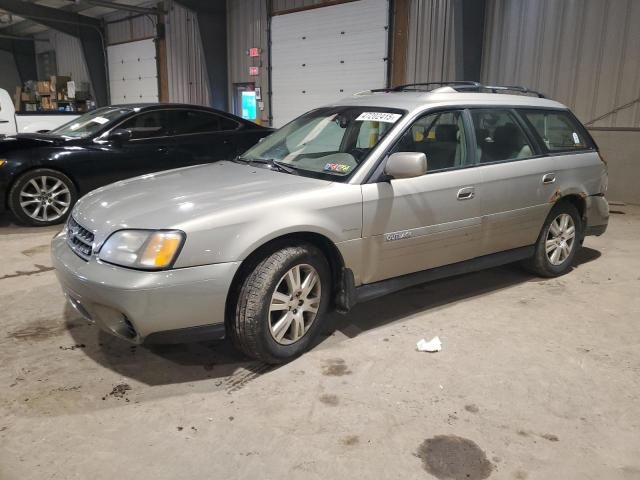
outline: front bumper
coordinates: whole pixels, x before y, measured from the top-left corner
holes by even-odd
[[[586,221],[585,236],[595,235],[596,236],[602,235],[607,229],[609,217],[609,208],[608,203],[605,197],[601,195],[595,195],[586,197],[586,213],[585,211]]]
[[[224,320],[226,299],[232,280],[241,262],[234,262],[162,271],[139,271],[106,264],[92,256],[88,262],[80,258],[67,245],[66,234],[62,233],[52,240],[52,258],[57,277],[65,294],[72,306],[88,320],[93,322],[103,330],[137,344],[147,341],[162,343],[185,340],[219,338],[224,335]]]

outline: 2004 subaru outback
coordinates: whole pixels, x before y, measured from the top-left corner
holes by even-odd
[[[227,336],[246,354],[267,362],[283,362],[303,352],[319,329],[329,308],[345,311],[358,302],[428,280],[520,260],[543,277],[564,274],[586,235],[602,235],[608,223],[607,170],[590,135],[564,105],[519,90],[458,83],[444,86],[414,85],[387,91],[369,92],[302,115],[233,161],[181,169],[139,177],[95,190],[77,203],[64,230],[52,242],[54,266],[67,297],[80,313],[107,331],[133,342],[169,342]]]

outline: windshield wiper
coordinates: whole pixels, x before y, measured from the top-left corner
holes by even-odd
[[[250,164],[257,163],[270,165],[272,168],[285,173],[294,174],[298,175],[297,169],[283,162],[270,158],[269,159],[261,158],[249,159],[238,155],[237,160]]]

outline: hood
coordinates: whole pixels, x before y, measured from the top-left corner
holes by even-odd
[[[26,149],[43,146],[55,146],[65,144],[66,142],[64,138],[59,136],[43,133],[21,133],[16,135],[6,136],[0,139],[0,153],[4,153],[15,150]]]
[[[328,188],[332,182],[288,174],[258,167],[227,161],[212,164],[189,167],[146,175],[118,182],[95,190],[84,197],[77,203],[73,211],[73,217],[83,226],[96,234],[96,242],[100,243],[107,235],[116,230],[126,228],[157,229],[180,229],[188,232],[190,226],[201,218],[223,214],[227,217],[234,211],[252,209],[258,201],[263,205],[303,192],[320,188]]]

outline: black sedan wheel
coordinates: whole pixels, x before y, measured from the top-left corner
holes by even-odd
[[[21,176],[12,187],[9,194],[9,207],[20,222],[35,226],[46,226],[64,222],[77,198],[77,193],[72,181],[65,175],[58,171],[47,169],[38,169],[28,172]]]

